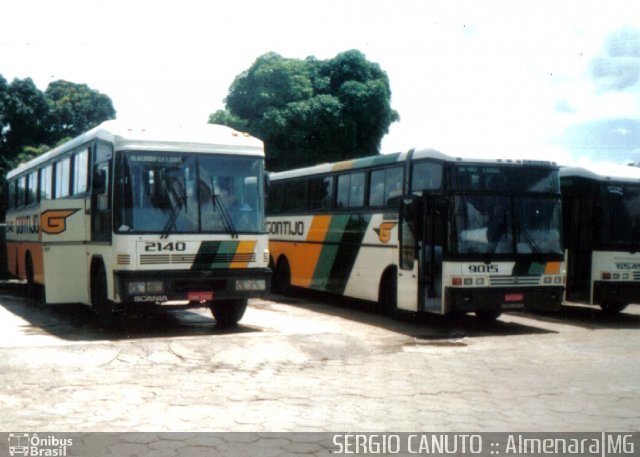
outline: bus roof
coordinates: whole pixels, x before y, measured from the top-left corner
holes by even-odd
[[[640,168],[631,166],[626,166],[618,164],[602,163],[579,167],[562,167],[560,170],[560,177],[580,177],[597,181],[601,181],[605,182],[610,181],[640,183]]]
[[[396,162],[403,162],[408,156],[409,152],[400,152],[402,153],[382,154],[332,163],[326,163],[302,168],[279,172],[274,172],[269,175],[272,180],[276,180],[328,173],[332,172],[384,165]],[[556,166],[555,162],[514,159],[486,159],[462,156],[458,157],[448,155],[434,149],[422,149],[418,150],[413,150],[412,160],[429,159],[451,162],[459,162],[483,164],[531,165],[552,166]]]
[[[8,179],[65,154],[93,140],[103,140],[114,144],[115,150],[133,150],[165,152],[204,152],[264,156],[264,150],[262,141],[249,135],[221,125],[207,124],[192,126],[166,126],[160,125],[148,126],[132,126],[116,120],[107,121],[88,131],[26,163],[22,164],[7,174]]]

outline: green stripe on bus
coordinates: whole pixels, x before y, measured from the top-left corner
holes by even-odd
[[[339,293],[343,293],[354,265],[368,226],[371,215],[338,215],[332,217],[325,239],[325,244],[322,249],[316,266],[311,284],[311,288]]]
[[[197,254],[192,267],[193,270],[207,270],[217,268],[229,268],[231,261],[235,254],[239,241],[206,241],[201,243],[200,247]]]

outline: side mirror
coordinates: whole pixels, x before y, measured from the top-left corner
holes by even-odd
[[[107,178],[105,169],[99,169],[94,173],[93,180],[93,184],[94,194],[103,194],[106,190]]]

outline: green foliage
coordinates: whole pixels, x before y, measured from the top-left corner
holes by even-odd
[[[53,136],[56,141],[63,137],[74,137],[106,120],[115,118],[115,111],[109,97],[90,88],[85,84],[77,84],[62,80],[58,80],[49,84],[45,92],[45,96],[48,102],[51,115],[52,131]]]
[[[310,57],[304,60],[284,58],[272,52],[259,57],[250,68],[237,76],[231,86],[226,101],[226,109],[214,112],[208,122],[223,124],[248,132],[265,141],[268,169],[277,170],[370,155],[378,153],[382,137],[386,134],[391,123],[399,119],[398,113],[390,107],[391,92],[387,75],[378,65],[370,62],[358,50],[351,50],[325,61]]]
[[[51,145],[57,145],[64,139],[75,136],[93,127],[106,120],[115,118],[115,111],[109,97],[94,90],[83,84],[77,84],[60,80],[51,83],[44,93],[38,89],[30,78],[13,80],[10,84],[0,74],[0,193],[7,172],[18,164],[33,158],[50,149]]]

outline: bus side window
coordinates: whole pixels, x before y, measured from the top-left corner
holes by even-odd
[[[418,162],[413,165],[412,179],[411,192],[419,192],[423,190],[433,190],[441,188],[442,180],[443,168],[441,164],[432,162]]]
[[[284,207],[285,211],[302,211],[306,210],[307,204],[307,194],[306,190],[307,184],[307,179],[297,179],[299,180],[289,181],[285,184]]]
[[[359,173],[355,173],[351,175],[350,185],[349,200],[349,208],[356,208],[364,206],[364,199],[365,175],[363,171]]]
[[[60,198],[65,197],[69,195],[70,179],[70,159],[67,157],[60,161],[55,164],[55,189],[54,198]]]
[[[331,208],[333,184],[333,177],[329,176],[313,178],[309,179],[309,190],[310,194],[309,203],[309,209],[327,209]]]
[[[7,205],[8,209],[15,209],[16,207],[16,200],[15,202],[16,194],[15,190],[16,188],[16,181],[14,180],[10,180],[7,185],[8,191],[7,200],[8,198]]]
[[[26,195],[26,176],[21,176],[23,177],[18,178],[16,191],[17,195],[16,202],[16,207],[19,208],[23,207],[25,205]]]
[[[40,201],[47,200],[51,198],[52,188],[52,165],[48,165],[40,170],[40,186],[39,190],[40,194]]]
[[[385,188],[385,178],[386,170],[375,170],[371,172],[370,184],[369,199],[369,206],[377,207],[378,206],[383,206],[384,202]]]
[[[396,206],[399,202],[399,198],[402,194],[403,174],[403,167],[394,167],[386,170],[385,187],[385,193],[384,204],[388,206]]]
[[[73,156],[73,189],[74,195],[83,194],[87,192],[88,176],[88,149],[84,149]]]
[[[38,192],[38,172],[36,171],[31,173],[27,177],[27,186],[26,201],[26,205],[31,205],[37,202]]]

